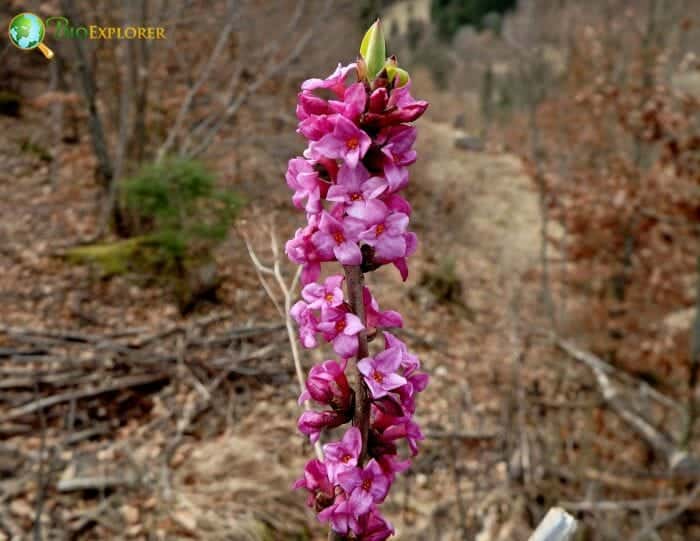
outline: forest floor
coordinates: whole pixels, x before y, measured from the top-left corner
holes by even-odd
[[[218,304],[203,305],[184,318],[163,288],[128,275],[103,279],[92,268],[70,264],[61,257],[62,250],[94,232],[98,215],[87,140],[63,150],[74,157],[55,173],[40,152],[42,141],[40,116],[29,108],[21,131],[16,120],[0,116],[0,297],[3,307],[0,329],[0,350],[39,349],[52,355],[37,366],[0,361],[3,393],[0,402],[1,435],[0,536],[31,530],[37,512],[44,532],[72,531],[76,539],[291,539],[307,527],[322,532],[303,505],[304,497],[288,490],[312,450],[295,431],[297,389],[281,319],[262,290],[237,232],[221,248],[216,259],[223,278]],[[462,522],[474,534],[484,529],[482,540],[526,538],[529,530],[523,504],[502,491],[508,466],[500,459],[508,367],[517,350],[518,304],[534,300],[537,286],[530,271],[539,254],[539,219],[537,197],[517,158],[506,153],[465,151],[454,147],[455,131],[451,124],[426,118],[421,124],[418,156],[409,195],[414,205],[413,225],[421,240],[407,284],[402,286],[395,269],[384,268],[368,277],[383,308],[397,309],[405,315],[405,339],[418,352],[432,383],[421,398],[418,419],[428,436],[410,474],[399,482],[385,508],[401,540],[457,540],[455,524]],[[269,255],[264,228],[259,227],[261,211],[253,201],[238,224],[264,258]],[[290,233],[302,218],[288,210],[278,210],[279,235]],[[45,409],[19,410],[42,396],[62,396],[66,399]],[[450,433],[482,433],[485,438],[451,438]],[[281,174],[276,196],[287,198]]]

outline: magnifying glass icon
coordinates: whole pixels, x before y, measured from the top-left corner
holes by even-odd
[[[33,13],[25,12],[16,16],[10,21],[9,30],[9,38],[13,45],[23,50],[30,50],[38,48],[48,60],[54,57],[54,53],[50,48],[43,44],[43,40],[45,36],[45,26],[43,20]]]

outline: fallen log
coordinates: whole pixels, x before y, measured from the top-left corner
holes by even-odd
[[[606,405],[620,417],[658,453],[666,458],[670,468],[673,472],[681,474],[696,475],[700,474],[700,460],[679,446],[670,435],[655,426],[632,408],[625,403],[618,390],[610,379],[612,368],[609,364],[590,352],[579,348],[569,341],[556,338],[555,342],[558,347],[572,358],[586,365],[593,373]],[[666,402],[672,403],[670,399]]]
[[[90,389],[84,389],[43,398],[29,403],[17,408],[11,410],[3,416],[2,421],[11,421],[61,403],[87,398],[123,389],[145,385],[167,380],[171,377],[163,373],[156,373],[154,374],[143,374],[131,375],[120,378],[108,384]]]

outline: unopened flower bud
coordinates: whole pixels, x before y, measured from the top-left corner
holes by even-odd
[[[386,59],[386,45],[380,20],[378,19],[368,30],[363,38],[360,48],[360,53],[366,64],[367,70],[367,80],[372,82],[382,69]]]

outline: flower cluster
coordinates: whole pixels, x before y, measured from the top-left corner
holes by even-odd
[[[322,262],[336,262],[368,272],[388,263],[395,265],[405,281],[408,271],[406,260],[416,249],[416,235],[407,230],[412,207],[398,192],[408,184],[408,166],[415,161],[416,129],[407,123],[419,118],[428,104],[410,97],[410,82],[385,67],[370,81],[362,58],[355,64],[340,66],[328,78],[305,80],[298,96],[298,132],[310,142],[302,156],[290,160],[286,176],[296,206],[305,210],[307,222],[285,246],[290,259],[302,266],[302,298],[290,311],[299,328],[299,339],[305,348],[317,347],[320,336],[331,345],[339,360],[328,360],[312,368],[299,402],[311,400],[324,409],[305,411],[299,419],[298,429],[316,443],[324,429],[333,429],[354,420],[356,395],[346,374],[349,357],[357,357],[360,337],[384,335],[383,351],[357,360],[358,384],[366,386],[370,400],[367,441],[357,426],[348,427],[341,440],[323,445],[324,460],[310,460],[295,487],[308,490],[308,505],[316,510],[321,521],[329,522],[333,530],[343,536],[364,541],[381,541],[393,534],[393,528],[380,514],[378,507],[385,499],[396,474],[407,469],[411,461],[400,458],[398,442],[405,441],[412,456],[417,453],[417,443],[423,436],[413,419],[416,394],[425,388],[429,377],[420,371],[420,362],[390,330],[404,325],[399,312],[382,310],[368,288],[363,287],[364,321],[354,313],[343,292],[344,276],[333,274],[318,284]],[[388,60],[387,67],[395,66],[395,59]]]

